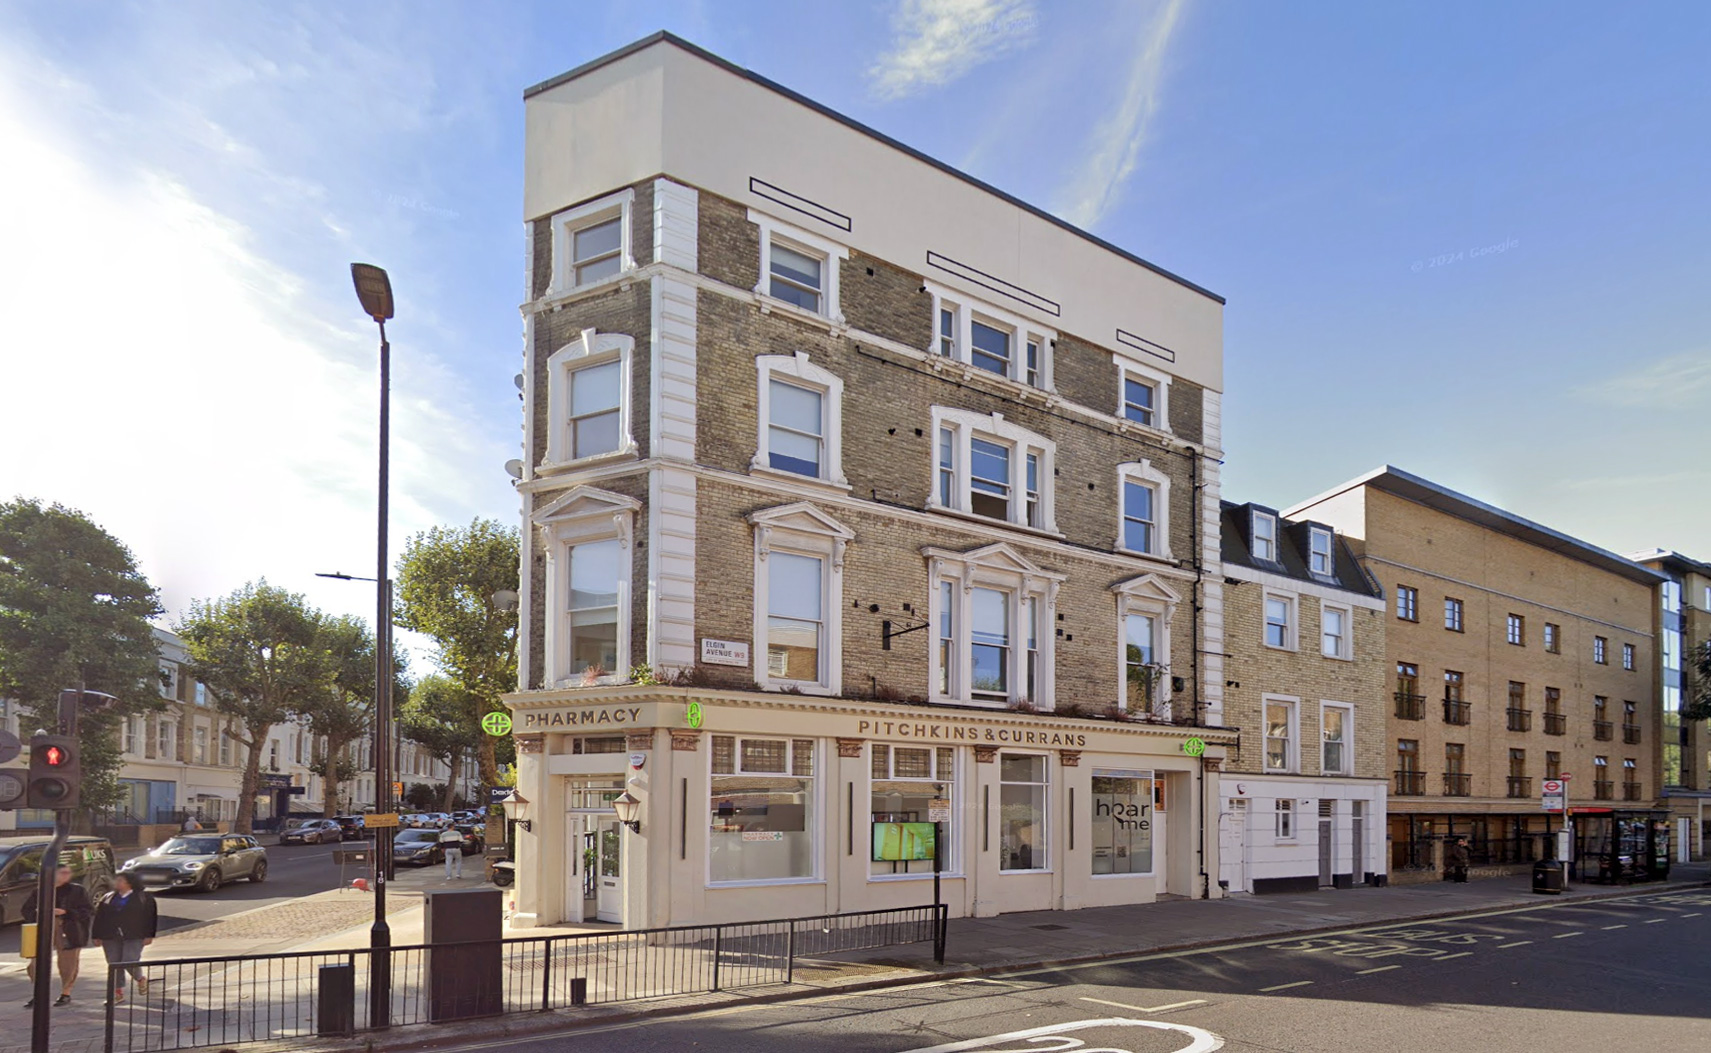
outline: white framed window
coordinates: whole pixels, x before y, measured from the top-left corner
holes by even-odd
[[[1622,646],[1622,666],[1624,670],[1630,671],[1634,671],[1636,667],[1636,655],[1635,646],[1625,642]]]
[[[1264,696],[1264,742],[1263,765],[1266,772],[1286,773],[1299,771],[1299,699],[1283,696]]]
[[[1000,413],[987,414],[936,406],[931,409],[935,456],[932,487],[928,507],[1056,533],[1052,481],[1055,462],[1055,443],[1005,420]]]
[[[841,432],[843,381],[835,374],[812,363],[805,352],[792,355],[757,355],[759,436],[751,470],[778,472],[848,488],[841,464]]]
[[[931,653],[933,701],[998,707],[1025,701],[1047,710],[1053,705],[1055,635],[1051,630],[1057,590],[1064,576],[1041,571],[1007,545],[999,544],[964,553],[929,548],[926,552],[934,590],[933,617],[936,644]]]
[[[754,676],[766,688],[790,687],[810,693],[837,693],[841,688],[841,654],[842,580],[845,551],[854,533],[809,503],[797,503],[755,512],[747,518],[754,530],[755,555]]]
[[[711,735],[709,802],[708,884],[715,885],[799,882],[817,879],[819,856],[816,740],[788,739]]]
[[[218,732],[219,742],[219,765],[228,767],[233,765],[233,739],[228,731],[223,728]]]
[[[1119,519],[1116,549],[1123,552],[1170,559],[1169,531],[1170,477],[1146,460],[1118,465]]]
[[[1292,595],[1267,591],[1263,595],[1263,641],[1265,646],[1278,649],[1293,650],[1297,649],[1297,599]]]
[[[554,687],[625,682],[631,667],[632,577],[633,550],[631,543],[635,513],[641,505],[633,499],[585,485],[577,487],[535,512],[534,523],[546,539],[546,677]]]
[[[1398,586],[1396,593],[1396,617],[1401,620],[1412,621],[1418,621],[1418,592],[1416,588],[1407,586]]]
[[[584,329],[577,339],[554,352],[547,361],[548,409],[547,449],[540,469],[547,471],[606,458],[634,456],[638,448],[631,434],[633,339],[627,335]]]
[[[138,725],[141,718],[127,717],[121,721],[121,752],[128,754],[133,754],[137,752],[138,737]]]
[[[1275,838],[1281,841],[1294,840],[1296,836],[1295,830],[1294,799],[1279,799],[1275,800],[1274,807],[1275,822],[1274,833]]]
[[[926,287],[933,297],[934,336],[926,353],[1039,389],[1052,390],[1052,357],[1050,353],[1057,332],[930,282]]]
[[[1179,595],[1155,575],[1144,575],[1118,584],[1111,589],[1116,596],[1119,640],[1118,698],[1120,707],[1130,713],[1169,717],[1171,713],[1172,686],[1169,674],[1170,631]]]
[[[1464,624],[1465,608],[1462,599],[1446,597],[1444,601],[1444,628],[1449,631],[1460,632],[1464,631]]]
[[[1600,636],[1594,636],[1593,661],[1598,664],[1607,664],[1607,638]],[[1514,638],[1514,633],[1512,630],[1510,643],[1517,642]],[[1512,622],[1516,616],[1510,615]]]
[[[1094,768],[1091,782],[1092,876],[1153,874],[1154,775],[1153,771]]]
[[[157,745],[156,754],[159,759],[175,761],[179,759],[178,752],[177,725],[171,721],[161,720],[157,722]]]
[[[163,698],[177,699],[179,683],[179,666],[175,663],[163,661],[159,663],[161,678],[161,694]]]
[[[1321,737],[1321,773],[1328,775],[1352,775],[1352,762],[1354,739],[1354,706],[1344,703],[1322,702],[1320,715]]]
[[[952,801],[951,820],[942,824],[940,830],[944,874],[959,873],[956,794],[956,750],[952,747],[907,746],[876,743],[871,746],[870,768],[871,782],[870,821],[874,823],[927,822],[931,802],[936,799]],[[870,861],[870,878],[914,875],[930,875],[934,869],[932,860]]]
[[[758,226],[760,247],[760,279],[754,291],[759,296],[829,320],[840,325],[845,322],[839,303],[839,265],[849,255],[846,247],[751,209],[747,217]]]
[[[1524,630],[1524,617],[1517,614],[1508,614],[1506,622],[1506,639],[1509,644],[1520,646],[1525,643]]]
[[[1252,540],[1252,554],[1255,559],[1278,563],[1277,518],[1273,514],[1255,510],[1252,514],[1251,528]]]
[[[1048,849],[1049,839],[1047,806],[1049,770],[1048,758],[1044,755],[1001,753],[999,757],[1000,797],[1000,872],[1044,871],[1049,869]]]
[[[553,216],[551,222],[553,254],[552,276],[545,294],[549,297],[592,286],[617,277],[636,268],[631,241],[634,189],[626,189]]]
[[[1171,378],[1169,374],[1148,368],[1114,353],[1113,360],[1119,369],[1119,396],[1116,414],[1120,419],[1160,431],[1170,432],[1168,403]]]
[[[194,683],[194,692],[193,696],[194,702],[197,706],[206,706],[208,702],[206,685],[199,681]]]
[[[209,760],[209,729],[203,725],[196,725],[193,730],[193,747],[194,751],[193,758],[195,764],[202,765],[207,765]]]
[[[1321,602],[1321,652],[1326,657],[1347,660],[1352,659],[1352,647],[1351,636],[1353,616],[1351,607],[1325,602]]]
[[[1331,531],[1317,527],[1310,527],[1309,532],[1309,569],[1312,574],[1323,577],[1331,577],[1334,571],[1333,548],[1333,535]]]

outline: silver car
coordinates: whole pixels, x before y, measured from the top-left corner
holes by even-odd
[[[145,888],[192,887],[201,892],[212,892],[228,881],[244,878],[257,883],[265,881],[268,864],[266,851],[252,836],[236,834],[187,834],[174,837],[146,854],[126,861],[119,872],[134,875]]]

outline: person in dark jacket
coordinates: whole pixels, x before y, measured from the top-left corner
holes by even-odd
[[[38,964],[42,961],[48,947],[53,947],[61,983],[61,994],[54,1004],[59,1007],[69,1004],[74,985],[78,977],[82,949],[90,944],[90,924],[93,913],[93,904],[87,890],[81,885],[72,882],[72,869],[62,864],[56,869],[53,923],[48,929],[52,938],[45,938],[39,925],[35,957],[30,960],[28,974],[33,982]],[[24,922],[37,922],[37,899],[33,895],[24,904],[22,913]],[[26,1007],[33,1005],[34,998],[25,1003]]]
[[[145,946],[153,942],[157,928],[157,909],[154,897],[138,886],[131,874],[121,873],[114,877],[114,888],[96,908],[92,928],[93,939],[101,943],[109,966],[121,962],[139,962]],[[132,964],[118,972],[112,998],[114,1002],[124,1001],[127,973],[134,977],[138,995],[147,995],[148,981],[140,965]]]
[[[1446,854],[1446,877],[1457,883],[1465,883],[1468,879],[1468,870],[1471,860],[1471,855],[1467,839],[1458,837],[1450,846]]]

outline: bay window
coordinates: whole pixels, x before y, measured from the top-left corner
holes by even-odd
[[[1049,843],[1047,825],[1047,757],[1039,755],[1006,754],[1000,754],[1000,871],[1042,871],[1048,869],[1047,848]]]
[[[630,664],[631,586],[633,549],[630,544],[634,515],[640,506],[633,498],[580,485],[534,513],[533,522],[546,535],[547,675],[552,686],[618,682],[627,676]]]
[[[785,687],[815,693],[835,693],[841,685],[841,584],[845,549],[854,534],[809,503],[800,503],[756,512],[749,517],[755,539],[754,677],[764,687]]]
[[[1170,477],[1145,460],[1118,465],[1119,522],[1116,549],[1122,552],[1170,559],[1168,524]]]
[[[1051,365],[1048,350],[1057,334],[1009,313],[928,283],[927,289],[933,294],[935,327],[927,354],[963,363],[977,370],[1003,377],[1031,387],[1051,390]]]
[[[875,743],[871,748],[871,823],[929,822],[929,808],[934,800],[952,799],[955,782],[955,749],[948,747],[895,746]],[[933,873],[933,860],[870,861],[870,876],[882,876]],[[953,806],[951,821],[943,823],[940,828],[944,872],[956,872],[957,812]]]
[[[784,739],[712,736],[708,878],[712,884],[808,880],[817,876],[816,745],[813,739]]]
[[[637,447],[630,434],[630,384],[634,343],[632,337],[587,329],[573,341],[552,354],[547,361],[548,409],[547,451],[540,469],[548,471],[594,458],[633,454]]]
[[[1015,525],[1055,532],[1051,486],[1056,444],[1005,420],[1001,414],[981,414],[943,407],[932,408],[935,461],[934,472],[935,483],[928,507],[955,511]]]
[[[757,356],[759,429],[756,455],[750,469],[777,472],[847,487],[841,464],[841,400],[843,383],[840,377],[812,363],[807,354]]]
[[[1004,545],[994,545],[967,553],[928,549],[929,572],[934,585],[933,621],[936,644],[931,654],[934,700],[999,706],[1025,701],[1049,708],[1053,682],[1051,612],[1060,576],[1044,573]]]

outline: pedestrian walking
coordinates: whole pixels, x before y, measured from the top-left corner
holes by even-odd
[[[1457,883],[1466,883],[1468,879],[1468,870],[1471,860],[1471,855],[1467,839],[1463,837],[1457,837],[1446,852],[1446,878]]]
[[[196,816],[187,814],[181,828],[181,832],[200,832],[204,829]]]
[[[49,948],[53,950],[61,985],[61,994],[53,1005],[64,1006],[70,1003],[72,991],[79,974],[81,951],[90,944],[90,923],[93,913],[93,905],[87,890],[81,885],[72,882],[72,869],[61,864],[56,870],[52,917],[46,926],[38,924],[35,956],[29,961],[28,974],[32,981]],[[37,898],[32,894],[23,904],[22,916],[25,922],[37,922]],[[24,1004],[28,1008],[34,1004],[33,997]]]
[[[135,963],[140,961],[145,947],[153,942],[157,929],[157,908],[154,897],[138,886],[132,875],[121,873],[115,876],[113,891],[103,898],[93,914],[92,937],[101,944],[109,966],[122,962]],[[111,997],[115,1003],[124,1001],[127,973],[135,979],[137,995],[147,995],[148,981],[140,965],[131,964],[117,972]]]
[[[455,825],[448,825],[440,832],[438,840],[444,856],[445,872],[447,880],[455,878],[462,880],[463,835]]]

